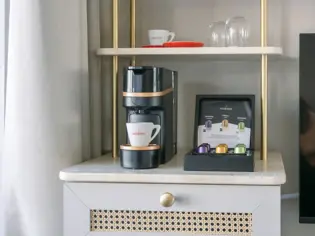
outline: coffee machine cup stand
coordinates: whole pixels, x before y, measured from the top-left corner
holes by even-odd
[[[134,147],[129,144],[124,144],[126,145],[120,145],[120,154],[121,166],[128,169],[146,169],[155,168],[159,167],[160,164],[159,159],[160,147],[159,145],[151,144],[149,146],[139,147]]]
[[[162,68],[150,66],[138,67],[131,66],[124,68],[123,89],[123,105],[126,109],[127,123],[149,122],[161,126],[160,131],[148,146],[139,147],[131,145],[128,134],[126,144],[120,145],[120,163],[123,168],[132,169],[147,169],[160,167],[159,165],[164,164],[171,160],[177,151],[177,76],[177,72]]]

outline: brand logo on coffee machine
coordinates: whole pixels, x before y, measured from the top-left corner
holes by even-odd
[[[233,109],[229,107],[227,107],[227,104],[225,107],[221,107],[220,110],[225,110],[228,111],[226,110],[230,111]]]

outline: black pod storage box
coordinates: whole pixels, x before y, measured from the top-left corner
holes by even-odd
[[[184,160],[184,171],[219,171],[254,172],[254,141],[255,99],[255,95],[196,95],[196,102],[195,119],[194,130],[193,149],[186,154]],[[197,152],[197,147],[204,143],[210,144],[209,152],[201,153]],[[234,148],[240,145],[246,147],[246,152],[242,153],[235,153],[238,149]],[[228,146],[228,150],[221,147]]]

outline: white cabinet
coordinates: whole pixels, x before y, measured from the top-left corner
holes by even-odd
[[[155,233],[155,235],[180,235],[184,233],[205,235],[235,235],[280,236],[280,186],[247,186],[225,185],[185,185],[163,184],[135,184],[113,183],[64,183],[64,210],[65,236],[106,235],[136,235],[140,233]],[[160,196],[167,192],[173,194],[175,201],[171,207],[163,207],[160,203]]]
[[[286,178],[280,153],[268,153],[268,162],[259,160],[259,152],[257,152],[255,163],[255,172],[191,172],[183,170],[183,156],[185,152],[181,152],[168,163],[156,169],[148,170],[128,170],[121,168],[118,161],[108,156],[99,158],[70,167],[60,172],[60,178],[64,181],[64,236],[111,235],[119,236],[152,234],[157,236],[174,235],[209,235],[280,236],[281,219],[280,212],[280,186],[285,182]]]

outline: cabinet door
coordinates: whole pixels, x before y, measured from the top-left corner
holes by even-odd
[[[64,188],[64,236],[101,236],[105,235],[126,236],[144,235],[151,233],[157,236],[172,235],[231,235],[280,236],[280,186],[247,186],[225,185],[184,185],[162,184],[139,184],[95,183],[65,183]],[[162,196],[174,196],[174,203],[169,207],[164,207],[160,202]]]

